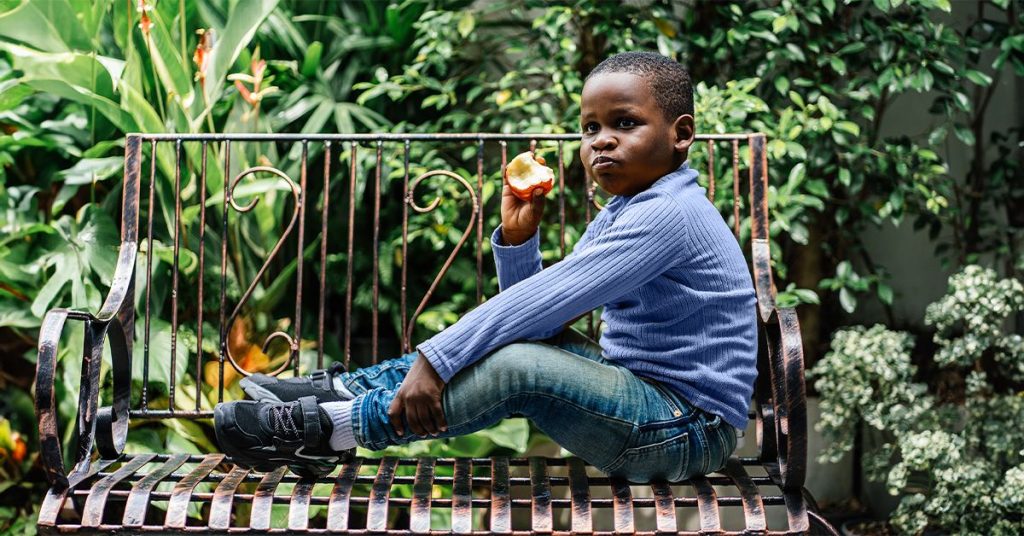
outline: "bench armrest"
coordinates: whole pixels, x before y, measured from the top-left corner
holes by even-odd
[[[88,473],[94,443],[102,457],[111,458],[121,455],[127,435],[130,399],[132,342],[134,337],[134,288],[135,268],[138,246],[134,237],[123,229],[122,240],[111,287],[98,314],[59,308],[46,312],[39,334],[36,376],[35,410],[38,422],[42,465],[50,482],[56,487],[62,489],[75,484]],[[81,382],[79,386],[78,431],[75,465],[69,475],[64,466],[58,422],[58,409],[55,390],[55,378],[59,341],[67,319],[81,321],[85,325]],[[113,385],[112,406],[99,407],[100,375],[104,343],[108,336],[111,346]],[[125,193],[137,192],[137,174],[133,185],[126,176]],[[128,196],[124,208],[137,214],[137,195],[133,207]],[[137,145],[127,158],[138,157]]]
[[[772,479],[784,489],[800,489],[805,482],[807,459],[807,421],[802,339],[797,315],[794,308],[773,307],[767,319],[761,322],[763,344],[759,350],[759,374],[756,397],[759,408],[757,416],[758,441],[762,457]]]

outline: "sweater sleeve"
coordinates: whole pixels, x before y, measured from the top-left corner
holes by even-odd
[[[499,292],[504,290],[542,270],[542,258],[539,247],[539,229],[532,237],[522,244],[514,246],[503,245],[502,225],[499,225],[492,234],[491,241],[492,251],[498,277]],[[599,213],[597,218],[585,229],[584,233],[576,243],[573,250],[567,257],[571,256],[583,249],[584,245],[589,239],[603,213]]]
[[[459,371],[497,348],[519,340],[530,340],[555,331],[572,319],[645,284],[684,258],[684,214],[673,200],[643,192],[635,197],[608,226],[595,236],[589,237],[585,248],[575,247],[572,255],[513,284],[465,315],[455,324],[417,346],[446,383]]]
[[[492,234],[491,245],[497,273],[500,292],[542,270],[542,259],[539,247],[539,230],[529,239],[525,242],[516,246],[502,245],[502,227],[500,224]]]

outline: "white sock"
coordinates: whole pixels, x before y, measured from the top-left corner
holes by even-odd
[[[339,374],[332,378],[332,382],[334,389],[338,394],[348,398],[349,399],[353,399],[356,395],[346,388]]]
[[[319,405],[327,414],[331,420],[333,429],[329,442],[330,447],[336,451],[348,450],[357,446],[354,434],[354,430],[351,419],[353,404],[353,400],[338,402],[326,402]]]

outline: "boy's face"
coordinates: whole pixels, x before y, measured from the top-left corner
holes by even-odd
[[[608,193],[614,195],[633,195],[646,189],[660,177],[678,168],[685,158],[694,134],[692,115],[682,115],[674,121],[666,119],[647,83],[635,74],[610,72],[597,75],[587,81],[582,92],[581,117],[582,140],[580,154],[587,173]]]

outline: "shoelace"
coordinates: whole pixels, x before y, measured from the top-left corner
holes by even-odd
[[[283,404],[281,405],[275,405],[270,408],[271,423],[275,434],[279,435],[286,440],[292,440],[299,439],[300,435],[299,430],[293,416],[291,404]]]

